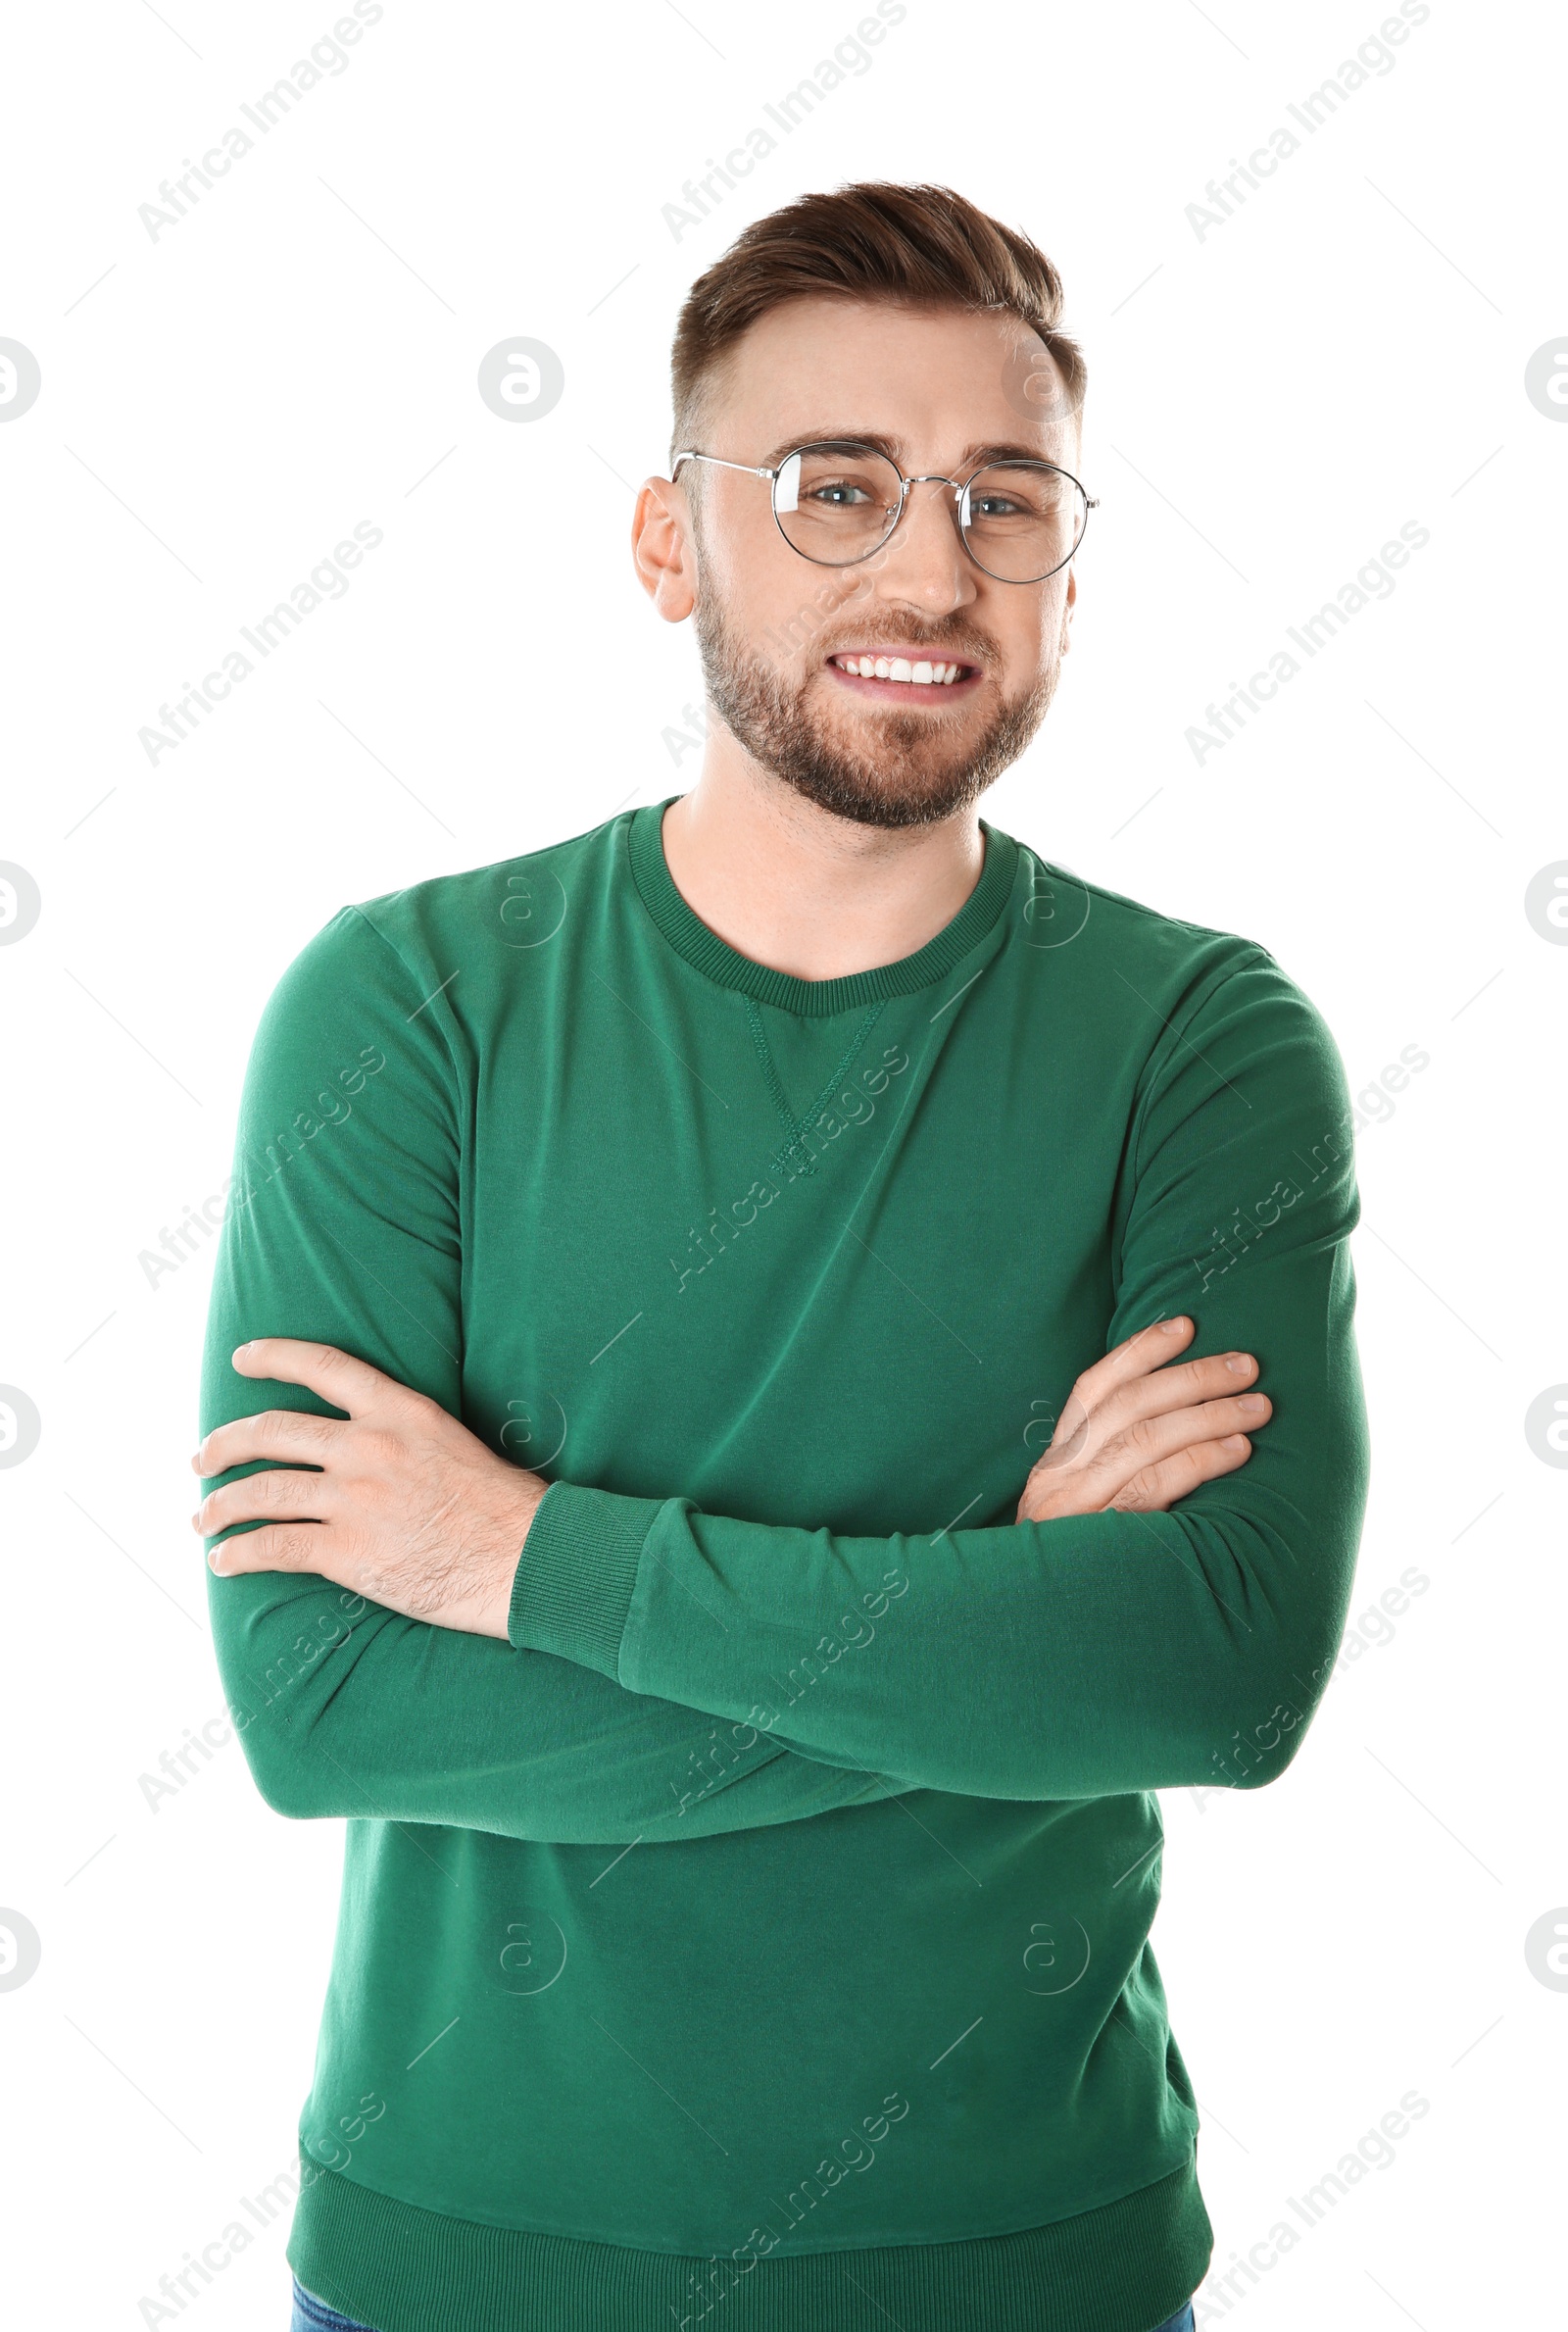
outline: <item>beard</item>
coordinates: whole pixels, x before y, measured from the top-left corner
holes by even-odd
[[[961,738],[935,714],[868,709],[863,745],[843,742],[811,702],[811,689],[833,686],[813,673],[791,685],[768,658],[748,652],[710,596],[699,596],[694,623],[710,701],[739,743],[762,768],[823,811],[858,823],[888,828],[932,825],[968,809],[1019,755],[1036,734],[1054,695],[1061,664],[1058,653],[1021,695],[1002,702],[978,737]],[[995,670],[994,642],[951,624],[939,632],[900,620],[899,638],[941,658],[967,659]]]

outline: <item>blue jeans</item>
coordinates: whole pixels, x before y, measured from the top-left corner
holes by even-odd
[[[293,2310],[290,2323],[290,2332],[374,2332],[374,2328],[366,2326],[334,2309],[326,2303],[308,2291],[295,2276],[293,2280]]]
[[[295,2278],[293,2284],[293,2315],[289,2332],[373,2332],[373,2328],[365,2326],[337,2311],[309,2292]],[[1194,2318],[1191,2303],[1187,2303],[1153,2332],[1194,2332]]]

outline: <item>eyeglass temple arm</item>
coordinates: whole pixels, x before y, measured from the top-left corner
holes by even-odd
[[[672,474],[686,459],[694,459],[706,461],[750,474],[770,479],[776,478],[778,472],[773,469],[744,465],[699,452],[695,449],[687,449],[678,453],[672,466]]]

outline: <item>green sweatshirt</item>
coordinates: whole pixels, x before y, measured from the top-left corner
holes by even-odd
[[[963,909],[915,954],[869,971],[807,982],[742,957],[686,907],[663,860],[659,802],[556,846],[341,909],[277,982],[251,1052],[205,1351],[200,1429],[270,1407],[341,1414],[302,1388],[241,1377],[228,1356],[262,1333],[326,1340],[419,1389],[551,1485],[525,1541],[504,1642],[414,1621],[312,1574],[208,1575],[217,1659],[254,1778],[281,1814],[346,1819],[344,1882],[287,2257],[308,2288],[383,2332],[867,2332],[964,2325],[982,2332],[1149,2332],[1201,2281],[1214,2240],[1196,2178],[1197,2110],[1149,1939],[1159,1897],[1159,1789],[1266,1785],[1289,1765],[1320,1696],[1346,1617],[1369,1469],[1348,1238],[1358,1216],[1344,1068],[1322,1017],[1258,944],[1168,918],[1056,868],[986,822],[984,871]],[[1021,1487],[1080,1371],[1137,1328],[1180,1311],[1197,1320],[1192,1355],[1250,1349],[1276,1408],[1244,1467],[1159,1513],[1013,1521]]]

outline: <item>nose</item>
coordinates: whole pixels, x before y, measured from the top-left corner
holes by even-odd
[[[935,610],[950,610],[976,597],[974,570],[964,550],[957,519],[957,494],[954,481],[937,472],[909,478],[901,514],[883,547],[880,580],[881,595]],[[929,496],[919,490],[929,484],[935,489]]]

